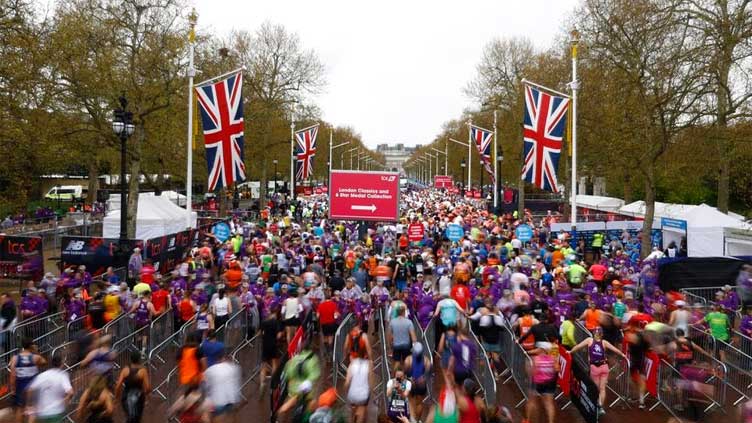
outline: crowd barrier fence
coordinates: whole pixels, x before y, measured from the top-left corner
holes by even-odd
[[[386,312],[383,307],[379,309],[378,316],[378,330],[380,337],[379,341],[380,345],[381,359],[381,381],[375,388],[377,401],[381,400],[381,407],[383,410],[387,410],[389,399],[386,394],[387,384],[391,379],[390,358],[387,352],[386,332],[385,331]]]
[[[433,392],[434,388],[434,377],[436,373],[431,345],[427,343],[425,334],[416,317],[413,314],[412,320],[415,333],[416,333],[417,341],[423,345],[422,355],[424,359],[428,359],[430,370],[426,370],[425,376],[426,380],[427,394],[423,401],[425,403],[436,400]]]
[[[479,339],[471,329],[469,332],[470,338],[475,345],[477,353],[475,363],[473,363],[473,373],[484,392],[484,398],[487,405],[494,406],[496,403],[496,396],[497,392],[496,379],[494,374],[486,351]]]
[[[345,343],[350,331],[357,325],[357,320],[352,313],[348,313],[344,318],[338,327],[335,333],[333,342],[332,365],[332,381],[334,387],[338,387],[339,380],[345,378],[347,370],[346,360]],[[344,401],[344,398],[340,397],[340,399]]]
[[[242,376],[240,388],[240,395],[245,400],[249,399],[243,393],[244,389],[260,374],[262,363],[262,342],[258,334],[251,338],[244,341],[232,352],[231,357],[234,363],[240,367],[242,372]]]

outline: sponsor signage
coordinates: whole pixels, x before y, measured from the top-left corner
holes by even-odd
[[[453,181],[452,176],[446,175],[434,175],[434,188],[441,189],[447,189],[453,187]]]
[[[224,222],[220,222],[215,224],[212,228],[212,232],[217,239],[221,242],[225,242],[228,238],[229,240],[231,230],[229,225]]]
[[[138,247],[143,249],[143,242],[139,240],[123,240],[123,250],[121,250],[121,244],[119,239],[113,238],[67,236],[62,238],[61,259],[65,267],[72,265],[85,265],[90,273],[94,276],[100,275],[105,272],[108,266],[112,266],[116,268],[126,266],[134,248]]]
[[[515,230],[515,234],[518,239],[523,242],[527,242],[531,240],[533,236],[533,230],[529,225],[525,224],[520,224]]]
[[[411,223],[408,227],[408,238],[410,242],[419,242],[423,240],[424,236],[425,229],[423,225],[419,223]]]
[[[172,270],[178,264],[182,262],[193,245],[196,240],[197,231],[193,230],[188,230],[147,240],[145,247],[146,257],[151,259],[159,273],[165,274]]]
[[[598,388],[589,376],[589,369],[577,360],[570,360],[571,367],[570,380],[570,399],[587,423],[598,423]]]
[[[668,228],[686,232],[687,228],[687,222],[684,220],[675,219],[663,217],[661,219],[661,228],[663,229]]]
[[[399,174],[392,172],[372,172],[337,170],[332,170],[330,176],[329,193],[330,219],[349,220],[397,221],[399,217]]]
[[[43,245],[41,237],[33,237],[11,236],[0,235],[0,260],[3,268],[2,272],[11,275],[15,274],[16,277],[29,277],[35,279],[40,279],[43,272]]]
[[[449,224],[446,229],[446,236],[450,241],[455,242],[461,240],[464,236],[464,230],[462,226],[458,224]]]

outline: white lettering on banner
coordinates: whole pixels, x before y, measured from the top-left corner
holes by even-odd
[[[595,403],[594,405],[587,394],[588,392],[587,387],[584,381],[580,381],[580,399],[581,403],[586,409],[588,413],[596,413]]]
[[[78,251],[82,250],[86,242],[78,240],[74,240],[69,242],[68,246],[66,247],[66,251]]]

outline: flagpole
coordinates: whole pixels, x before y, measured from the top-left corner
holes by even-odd
[[[188,112],[187,135],[187,161],[186,184],[186,209],[187,211],[186,220],[187,218],[186,227],[190,229],[192,222],[192,166],[193,156],[192,154],[193,142],[193,80],[195,75],[194,62],[194,53],[195,27],[197,20],[196,12],[194,7],[189,18],[190,29],[189,36],[189,64],[187,72],[188,74]]]
[[[295,103],[292,104],[291,121],[290,127],[291,129],[291,145],[290,167],[291,165],[290,174],[290,191],[291,199],[295,199],[295,159],[294,148],[295,140],[294,142],[295,124]]]
[[[498,168],[498,160],[497,156],[498,152],[497,145],[497,111],[498,110],[494,109],[494,120],[493,124],[494,138],[492,158],[494,164],[493,169],[494,173],[493,198],[494,213],[497,213],[498,205],[498,185],[499,181]]]
[[[571,32],[572,54],[572,80],[571,84],[572,94],[571,114],[572,124],[572,137],[571,141],[572,151],[571,188],[570,194],[571,200],[571,226],[572,232],[576,232],[577,210],[576,201],[577,189],[576,191],[577,175],[577,141],[576,120],[577,92],[579,87],[579,83],[577,79],[577,51],[579,39],[579,32],[575,29]]]
[[[329,159],[328,164],[329,162],[328,169],[329,175],[331,175],[333,158],[332,160],[333,144],[333,132],[331,128],[330,129],[329,150]],[[327,183],[328,185],[328,180]]]
[[[471,184],[472,180],[471,176],[472,162],[472,146],[471,127],[472,123],[470,119],[467,124],[468,124],[468,183],[467,185],[468,189],[471,189]]]

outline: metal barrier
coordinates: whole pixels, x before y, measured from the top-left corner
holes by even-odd
[[[488,359],[488,354],[475,334],[472,330],[469,330],[470,338],[476,346],[477,356],[473,368],[473,373],[477,381],[484,391],[484,398],[487,405],[494,406],[496,403],[496,397],[497,391],[496,380],[492,368]]]
[[[236,349],[231,353],[232,360],[241,368],[243,373],[240,388],[240,394],[242,398],[247,400],[246,396],[242,392],[260,373],[262,362],[262,342],[258,334],[251,339],[246,340]],[[243,365],[243,362],[251,365]]]
[[[65,337],[66,341],[70,341],[75,334],[82,330],[86,328],[86,322],[88,316],[85,315],[69,322],[66,324]]]
[[[510,377],[514,380],[522,394],[523,398],[514,407],[516,408],[527,402],[529,393],[532,388],[532,381],[530,377],[530,371],[532,368],[532,360],[522,346],[516,342],[516,338],[509,327],[505,327],[501,335],[502,337],[506,336],[509,340],[506,344],[510,349],[509,354],[503,357],[511,373]]]
[[[689,333],[687,336],[692,342],[696,344],[700,347],[707,352],[711,354],[715,351],[715,345],[716,341],[706,329],[696,325],[689,325]]]
[[[344,350],[345,343],[349,333],[358,323],[356,318],[352,313],[348,313],[336,330],[333,342],[332,367],[332,380],[334,388],[338,387],[338,380],[346,376],[347,369],[346,360],[346,353]]]
[[[703,309],[707,309],[708,305],[708,300],[694,293],[690,292],[682,291],[686,299],[688,304],[693,305],[701,304],[699,305],[701,305]]]
[[[155,372],[161,367],[165,367],[172,370],[177,368],[177,356],[178,350],[182,347],[186,340],[188,334],[195,323],[195,315],[192,319],[182,325],[180,329],[175,332],[153,348],[149,353],[147,360],[145,364],[151,372]],[[152,388],[152,393],[156,394],[164,400],[168,399],[167,392],[162,392],[167,385],[168,381],[167,378]]]
[[[6,353],[20,349],[23,338],[37,339],[42,337],[50,331],[64,325],[64,313],[60,312],[53,314],[44,314],[18,323],[9,333],[6,346]]]
[[[241,309],[233,314],[226,323],[215,330],[216,335],[218,340],[224,343],[226,351],[234,351],[246,339],[248,320],[249,315],[245,310]]]
[[[412,320],[417,339],[423,346],[422,356],[428,359],[430,367],[430,371],[426,370],[426,380],[427,394],[423,402],[436,401],[433,394],[434,384],[434,377],[436,373],[433,356],[432,348],[426,339],[425,334],[414,314],[413,315]]]
[[[649,410],[651,411],[661,405],[676,419],[681,423],[683,418],[679,413],[687,408],[689,397],[687,389],[692,389],[695,395],[700,394],[708,405],[703,412],[706,413],[715,408],[719,408],[724,405],[718,402],[717,397],[720,395],[716,392],[717,386],[713,385],[713,392],[709,396],[707,392],[691,388],[694,382],[687,379],[675,368],[665,360],[661,360],[659,364],[657,385],[658,383],[657,401]]]
[[[149,324],[148,346],[147,354],[149,352],[166,338],[174,333],[174,315],[168,310],[159,315]]]
[[[717,349],[722,359],[723,364],[727,370],[725,377],[727,385],[737,392],[739,396],[733,403],[734,407],[743,401],[752,399],[752,356],[746,354],[737,348],[721,340],[715,340]]]
[[[129,313],[123,311],[122,313],[102,328],[102,333],[110,335],[115,339],[120,339],[126,337],[135,330],[135,323]]]
[[[379,317],[378,325],[379,325],[378,329],[380,336],[379,342],[381,347],[381,382],[374,388],[377,400],[382,400],[382,409],[386,411],[388,404],[388,399],[386,393],[386,387],[388,382],[391,378],[390,359],[387,353],[387,346],[385,330],[386,311],[383,307],[379,309],[378,315]]]
[[[738,331],[734,330],[733,335],[736,339],[739,345],[739,349],[745,354],[752,357],[752,338],[745,335]]]
[[[689,294],[694,298],[700,298],[705,299],[706,303],[710,303],[714,302],[715,298],[715,294],[723,289],[723,286],[716,286],[712,287],[703,287],[687,288],[683,288],[679,291],[685,295]]]

